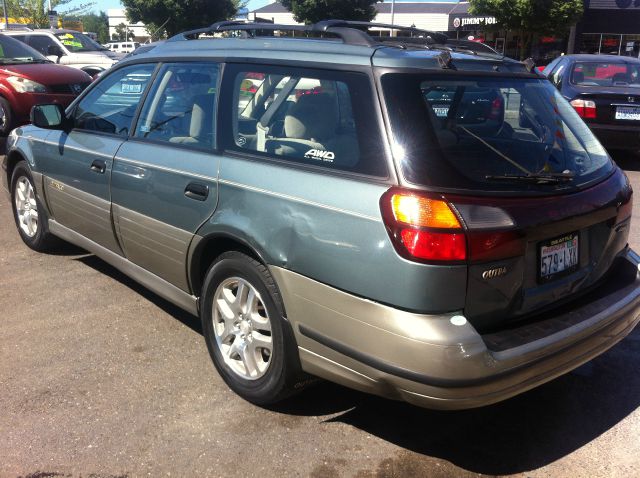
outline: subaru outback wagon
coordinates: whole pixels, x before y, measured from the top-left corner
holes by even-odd
[[[65,110],[53,104],[34,107],[31,125],[11,133],[2,176],[10,193],[18,232],[28,247],[45,251],[55,236],[85,248],[163,297],[201,318],[205,340],[218,373],[235,392],[258,405],[275,402],[320,377],[360,390],[433,408],[452,409],[476,407],[506,399],[568,372],[613,346],[630,332],[640,319],[639,258],[628,246],[632,192],[629,182],[574,110],[548,80],[531,71],[531,65],[447,43],[446,36],[414,29],[397,29],[406,36],[378,38],[366,32],[377,25],[329,20],[309,27],[224,23],[179,35],[149,52],[124,60],[96,82]]]

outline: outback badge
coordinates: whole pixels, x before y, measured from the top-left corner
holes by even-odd
[[[507,268],[503,266],[501,267],[495,268],[487,270],[482,273],[482,278],[486,280],[496,278],[505,275],[507,272]]]

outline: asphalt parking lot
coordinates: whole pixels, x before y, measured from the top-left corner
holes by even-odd
[[[374,477],[511,475],[533,477],[640,477],[640,328],[598,359],[546,385],[502,403],[480,409],[458,412],[435,412],[359,393],[324,382],[270,410],[254,407],[231,392],[215,372],[205,347],[198,320],[144,289],[102,261],[70,245],[49,256],[36,253],[22,245],[13,223],[9,199],[0,197],[0,451],[0,477],[66,477],[181,476],[242,477],[247,476]],[[640,193],[640,157],[618,157],[636,189]],[[636,193],[631,245],[640,250],[640,194]]]

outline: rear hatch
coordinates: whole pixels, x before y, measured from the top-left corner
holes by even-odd
[[[394,220],[401,225],[388,228],[397,250],[405,256],[417,251],[421,255],[412,259],[430,263],[466,263],[468,269],[464,314],[480,330],[492,330],[559,305],[596,287],[627,245],[632,192],[628,181],[574,110],[548,81],[533,77],[512,77],[487,74],[475,76],[446,73],[438,76],[416,73],[387,73],[381,79],[393,137],[392,149],[405,183],[391,197],[392,213],[384,213],[388,227]],[[422,198],[414,204],[421,211],[414,214],[401,212],[403,195]],[[439,222],[436,211],[444,202],[459,221]],[[429,256],[428,251],[451,247],[452,253]],[[419,234],[406,234],[410,228],[421,230]]]

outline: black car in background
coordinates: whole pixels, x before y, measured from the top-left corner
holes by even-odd
[[[640,152],[640,60],[627,57],[582,54],[561,56],[552,62],[544,69],[543,74],[551,80],[592,130],[607,149],[632,150]]]

